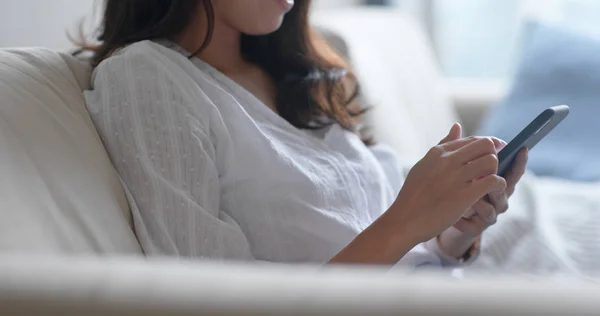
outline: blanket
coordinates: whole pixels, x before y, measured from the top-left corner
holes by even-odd
[[[600,183],[583,183],[551,178],[537,177],[532,174],[526,174],[519,184],[515,193],[511,199],[508,212],[500,216],[497,223],[484,233],[480,259],[467,269],[472,270],[479,269],[521,273],[554,274],[574,273],[587,275],[600,273]]]

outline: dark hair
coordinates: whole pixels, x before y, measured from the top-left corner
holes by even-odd
[[[246,60],[259,66],[270,75],[276,84],[276,105],[279,115],[298,128],[309,129],[321,128],[336,123],[349,130],[357,130],[358,118],[367,110],[363,107],[355,106],[359,88],[358,82],[346,63],[326,44],[325,40],[310,27],[308,18],[311,0],[296,0],[293,8],[286,16],[281,27],[275,32],[262,36],[242,35],[241,44],[242,55]],[[103,60],[109,57],[115,50],[138,41],[158,39],[170,39],[178,35],[189,25],[198,5],[202,5],[208,21],[208,31],[201,46],[191,57],[200,52],[210,43],[214,26],[214,16],[212,0],[105,0],[103,21],[99,30],[98,45],[90,45],[84,39],[78,42],[79,52],[93,52],[92,63],[95,67]],[[365,143],[369,144],[370,140],[361,135]]]

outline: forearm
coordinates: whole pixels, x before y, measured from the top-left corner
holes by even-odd
[[[384,265],[395,264],[408,252],[419,243],[412,233],[410,227],[398,225],[398,221],[390,218],[387,214],[384,214],[358,236],[341,251],[328,262],[331,263],[379,264]]]

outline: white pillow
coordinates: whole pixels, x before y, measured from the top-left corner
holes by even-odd
[[[0,252],[40,252],[66,254],[93,253],[106,253],[135,254],[142,252],[131,228],[131,216],[123,189],[89,117],[85,105],[82,91],[87,88],[90,75],[89,67],[70,56],[43,49],[25,49],[0,50]]]

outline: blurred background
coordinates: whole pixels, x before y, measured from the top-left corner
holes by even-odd
[[[543,109],[552,105],[569,103],[573,110],[569,120],[536,150],[531,164],[538,173],[580,180],[600,179],[600,164],[597,160],[600,150],[596,135],[600,134],[600,124],[596,121],[600,116],[600,60],[600,0],[314,0],[314,12],[323,16],[350,8],[359,10],[372,8],[399,13],[399,19],[411,19],[422,32],[436,68],[450,97],[469,133],[493,135],[509,140]],[[76,34],[78,22],[87,16],[86,29],[90,33],[94,24],[94,4],[100,4],[101,0],[1,0],[0,5],[0,47],[40,46],[67,51],[71,46],[66,35],[67,29]],[[410,45],[406,38],[400,38],[402,24],[389,23],[374,27],[376,19],[369,22],[361,20],[357,21],[378,34],[383,43],[397,40],[395,55],[388,54],[386,64],[392,65],[399,59],[413,58],[403,52],[402,45]],[[409,86],[408,82],[399,82],[402,69],[377,72],[374,64],[367,60],[362,62],[363,73],[373,72],[367,83],[373,85],[387,76],[392,86]],[[406,125],[413,124],[418,132],[405,136],[407,140],[423,133],[423,123],[413,118],[401,122]],[[408,91],[426,91],[432,88],[431,81],[426,80]],[[399,102],[410,93],[396,94],[386,99],[390,104]],[[372,93],[373,103],[381,103],[381,92]],[[372,47],[368,55],[375,60],[379,47]],[[442,108],[434,103],[420,106],[436,110]],[[415,106],[410,109],[413,116],[415,111],[428,112]],[[430,138],[436,138],[439,130],[435,129]],[[582,166],[580,171],[574,172],[574,165]],[[413,73],[427,72],[423,68]],[[419,105],[428,101],[418,100]],[[582,156],[587,163],[581,164]]]
[[[530,18],[541,19],[591,33],[600,34],[600,1],[596,0],[315,0],[314,10],[333,10],[345,7],[367,5],[386,6],[393,10],[405,10],[420,20],[430,36],[442,69],[446,76],[456,79],[476,79],[479,83],[484,78],[489,84],[489,89],[504,83],[513,70],[523,22]],[[0,47],[23,46],[43,46],[57,49],[68,48],[69,43],[65,36],[65,31],[74,27],[80,18],[90,15],[93,5],[99,0],[2,0],[0,4]]]

